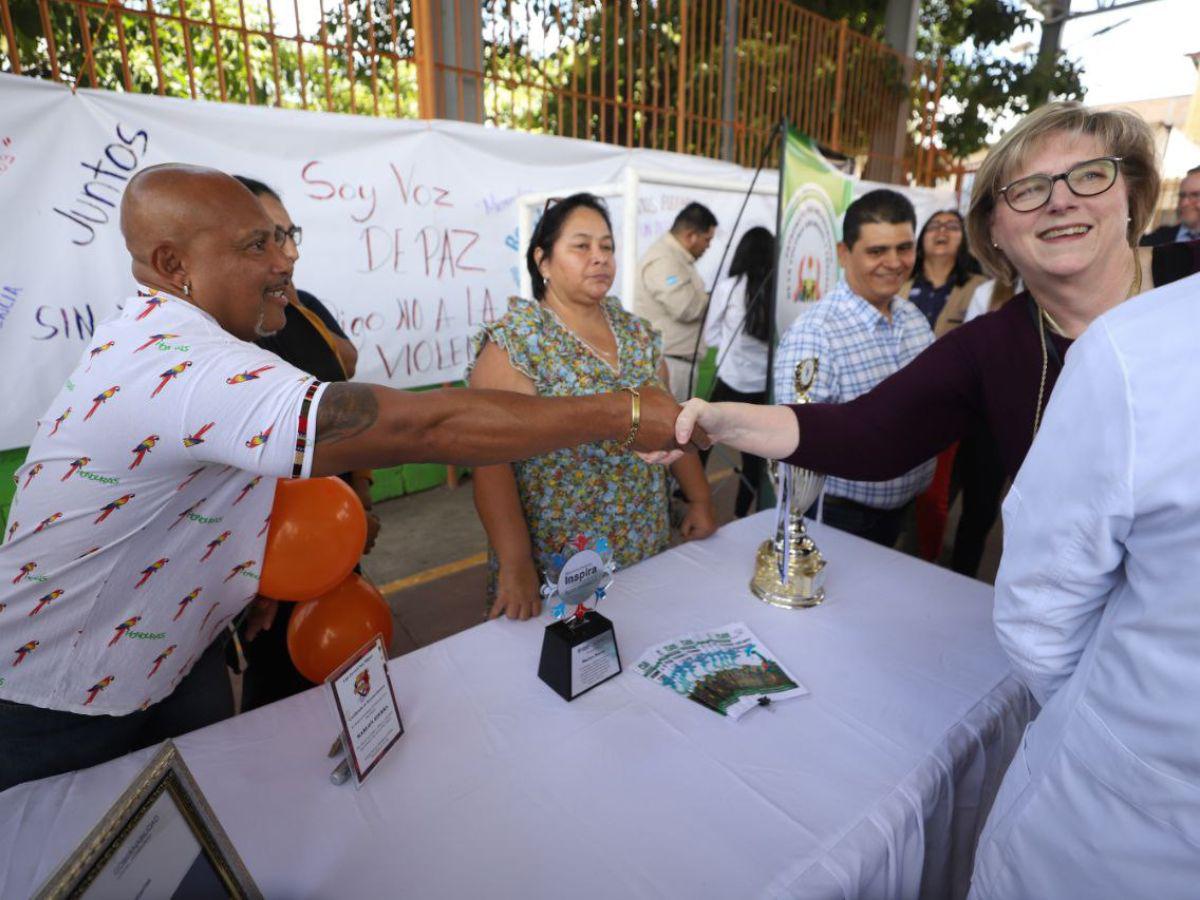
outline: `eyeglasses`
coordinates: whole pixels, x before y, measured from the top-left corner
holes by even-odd
[[[276,225],[275,236],[276,243],[282,248],[290,238],[297,247],[301,244],[302,240],[303,229],[299,226],[293,225],[286,229]]]
[[[999,190],[1010,208],[1018,212],[1030,212],[1040,208],[1050,201],[1055,181],[1063,180],[1071,192],[1077,196],[1096,196],[1110,189],[1115,182],[1122,157],[1107,156],[1078,163],[1066,171],[1055,175],[1036,174],[1012,182]]]
[[[1186,201],[1195,202],[1200,202],[1200,191],[1194,192],[1180,192],[1178,196],[1179,203],[1182,203]]]
[[[949,220],[935,221],[929,223],[926,227],[927,232],[940,232],[958,233],[962,231],[962,227],[960,223],[954,219]]]
[[[560,202],[564,199],[560,197],[549,197],[545,202],[542,212],[542,217],[546,214],[552,205]]]

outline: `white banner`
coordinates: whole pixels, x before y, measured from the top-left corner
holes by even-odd
[[[0,377],[8,388],[0,428],[0,449],[27,445],[37,420],[89,342],[96,323],[112,315],[134,286],[116,214],[124,186],[136,170],[173,160],[205,165],[263,180],[277,190],[304,236],[294,280],[332,310],[360,351],[357,379],[410,388],[459,380],[468,361],[470,335],[482,324],[500,316],[518,285],[523,258],[518,247],[515,199],[522,194],[615,182],[629,164],[696,176],[697,188],[645,186],[638,197],[638,254],[669,226],[677,210],[694,198],[710,206],[721,222],[713,248],[697,266],[710,285],[742,198],[730,192],[703,190],[704,179],[749,180],[752,173],[731,164],[687,156],[441,121],[395,120],[82,90],[25,77],[0,75],[0,202],[5,224],[0,253]],[[759,224],[775,229],[775,197],[754,196],[737,231]],[[922,214],[951,204],[954,198],[907,190]],[[618,236],[625,203],[610,203]],[[760,182],[776,185],[777,173],[762,172]],[[630,257],[619,250],[619,265],[630,265]]]

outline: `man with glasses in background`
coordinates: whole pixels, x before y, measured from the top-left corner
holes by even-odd
[[[358,353],[332,314],[315,296],[290,284],[287,290],[286,325],[276,333],[256,341],[258,346],[276,354],[289,363],[325,382],[339,382],[353,379]],[[273,619],[252,618],[244,627],[240,635],[245,665],[241,708],[245,711],[279,700],[311,687],[311,683],[295,669],[286,646],[286,631],[293,605],[282,603]],[[262,181],[237,174],[236,179],[254,194],[284,236],[282,252],[294,265],[300,257],[299,247],[303,234],[301,227],[295,224],[278,193]],[[380,529],[380,520],[372,510],[371,488],[373,481],[370,469],[344,473],[341,477],[352,487],[364,506],[368,527],[364,554],[372,550]],[[241,662],[231,657],[230,663],[238,669]],[[270,623],[259,631],[263,622]]]
[[[1142,237],[1140,246],[1155,246],[1168,243],[1200,240],[1200,165],[1189,170],[1180,183],[1177,207],[1178,224],[1162,226]]]

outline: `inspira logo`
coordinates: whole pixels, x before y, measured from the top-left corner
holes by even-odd
[[[139,130],[128,136],[124,126],[118,124],[115,129],[118,140],[108,144],[93,163],[81,160],[80,165],[94,177],[83,183],[80,194],[66,210],[54,206],[53,211],[74,224],[72,242],[78,246],[86,246],[95,240],[97,226],[107,225],[118,207],[125,184],[141,163],[147,151],[149,136],[145,130]]]

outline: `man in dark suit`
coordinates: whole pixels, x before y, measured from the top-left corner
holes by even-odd
[[[1140,242],[1140,246],[1153,246],[1180,241],[1200,240],[1200,165],[1190,169],[1180,184],[1177,211],[1179,224],[1162,226],[1143,236]]]

